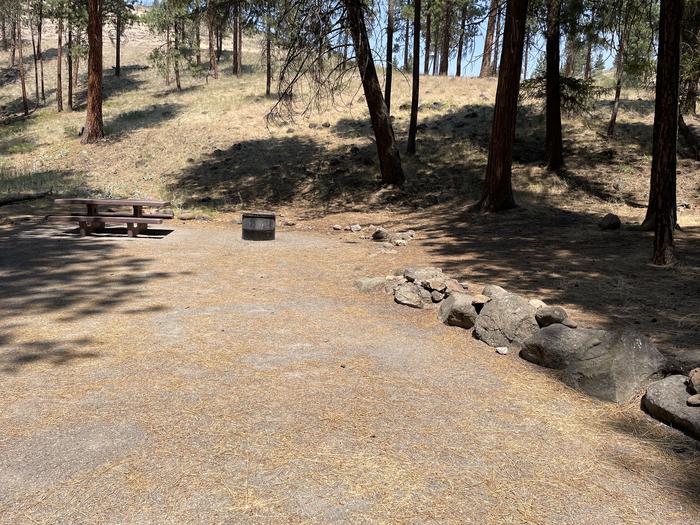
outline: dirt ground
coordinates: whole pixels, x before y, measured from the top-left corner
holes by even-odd
[[[417,311],[394,304],[389,295],[360,295],[352,286],[354,279],[429,260],[436,247],[421,241],[385,254],[377,245],[347,233],[325,235],[283,226],[275,243],[243,243],[236,224],[173,222],[172,229],[148,238],[99,237],[79,239],[64,229],[34,224],[5,225],[0,232],[0,327],[2,350],[0,357],[0,524],[28,523],[531,523],[691,523],[700,511],[700,450],[697,443],[645,416],[635,403],[619,407],[589,399],[561,384],[555,375],[510,355],[502,357],[461,330],[440,325],[433,311]]]

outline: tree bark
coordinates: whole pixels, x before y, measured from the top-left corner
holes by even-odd
[[[359,70],[375,136],[380,166],[382,184],[403,184],[404,178],[400,156],[396,143],[389,113],[383,98],[373,59],[364,17],[362,0],[343,0],[346,10]]]
[[[116,16],[115,28],[116,34],[115,66],[115,76],[119,78],[121,71],[120,66],[121,44],[121,33],[122,29],[121,24],[121,18],[118,13]]]
[[[166,58],[165,73],[165,77],[166,85],[169,86],[171,81],[170,77],[171,61],[171,31],[169,25],[166,29]]]
[[[502,10],[499,4],[497,12],[497,16],[496,29],[495,33],[494,42],[493,57],[491,63],[491,76],[496,76],[498,72],[498,68],[500,55],[501,42]]]
[[[434,47],[433,56],[432,71],[432,75],[436,76],[438,71],[439,51],[439,30],[440,28],[439,19],[436,17],[434,21],[433,35]]]
[[[408,71],[408,65],[409,51],[408,51],[410,40],[410,26],[409,21],[407,18],[405,21],[404,44],[403,63],[403,67],[404,71]]]
[[[72,26],[70,23],[68,27],[67,38],[66,60],[68,81],[67,100],[67,109],[69,112],[74,110],[73,99],[73,86],[72,82],[73,72],[73,43]]]
[[[691,79],[686,82],[686,93],[685,98],[682,105],[682,113],[686,114],[697,115],[698,87],[700,83],[700,79]]]
[[[621,94],[621,90],[623,78],[624,66],[624,57],[625,49],[624,40],[620,39],[620,47],[617,55],[616,76],[615,92],[610,121],[607,130],[607,137],[613,137],[615,132],[616,121],[619,109],[619,105]]]
[[[658,57],[657,66],[655,110],[650,188],[650,197],[647,215],[653,214],[654,238],[652,262],[657,265],[669,265],[676,261],[673,235],[676,224],[676,176],[680,66],[681,23],[684,7],[684,0],[661,0]]]
[[[36,42],[33,27],[30,22],[29,27],[31,36],[32,46],[32,52],[34,69],[35,89],[35,93],[36,107],[38,107],[40,103],[39,79],[38,62],[36,51]]]
[[[74,88],[78,87],[79,81],[79,75],[80,55],[78,54],[73,60],[73,80],[72,78]],[[78,30],[74,39],[74,41],[80,43],[81,37],[80,30]]]
[[[431,34],[431,14],[430,9],[431,5],[428,2],[428,11],[426,17],[425,41],[424,64],[424,75],[429,75],[430,56]]]
[[[547,169],[551,171],[559,171],[563,164],[563,154],[561,116],[561,90],[559,66],[560,62],[560,24],[561,0],[547,0],[546,60],[546,129],[545,154]]]
[[[214,37],[215,39],[214,30],[214,13],[211,5],[208,5],[206,14],[207,14],[208,41],[209,57],[209,69],[212,73],[212,76],[216,79],[218,79],[218,66],[216,58]]]
[[[444,76],[448,74],[449,61],[452,20],[452,5],[450,1],[448,1],[445,6],[445,15],[444,28],[442,42],[441,57],[439,71],[439,75]]]
[[[586,57],[584,67],[584,79],[588,81],[591,77],[592,67],[592,58],[593,40],[590,35],[587,40],[586,49]]]
[[[242,41],[243,29],[241,11],[241,7],[239,3],[239,7],[237,15],[238,19],[238,53],[237,60],[238,58],[237,68],[240,75],[242,72],[242,66],[243,52]]]
[[[271,31],[270,22],[268,21],[266,25],[266,96],[271,96],[272,69],[271,44]]]
[[[44,77],[44,65],[42,47],[42,37],[43,15],[43,1],[39,1],[38,8],[37,33],[37,57],[39,61],[40,73],[40,78],[41,98],[43,103],[46,104]]]
[[[414,0],[413,42],[413,62],[412,69],[413,73],[412,77],[412,94],[410,120],[408,137],[407,150],[407,154],[415,154],[416,150],[417,118],[419,99],[420,65],[419,61],[420,51],[421,12],[421,0]]]
[[[461,17],[460,32],[458,44],[457,58],[456,67],[456,76],[460,78],[462,71],[462,65],[463,51],[465,31],[467,12],[467,8],[465,4],[462,9]]]
[[[525,41],[525,45],[523,59],[524,64],[523,65],[523,79],[526,80],[528,76],[528,63],[530,47],[530,41],[531,37],[530,32],[526,27]]]
[[[87,6],[88,14],[88,77],[86,123],[82,143],[93,143],[104,137],[102,113],[102,13],[103,4],[101,0],[88,0]]]
[[[200,35],[201,27],[201,1],[197,0],[195,4],[194,36],[195,40],[195,58],[197,66],[201,66],[201,33]]]
[[[239,41],[238,34],[240,29],[239,26],[238,10],[239,8],[237,4],[232,8],[234,9],[232,25],[233,26],[232,37],[232,62],[233,74],[240,77],[239,60],[238,58],[239,54]]]
[[[515,136],[517,110],[520,82],[528,0],[508,0],[506,14],[503,50],[499,74],[488,160],[482,196],[474,209],[485,212],[498,211],[514,207],[515,203],[512,188],[512,155]]]
[[[494,31],[496,23],[498,4],[498,0],[491,0],[489,11],[487,27],[484,42],[484,47],[482,55],[482,61],[480,73],[480,78],[485,78],[491,76],[492,67],[491,67],[494,39]]]
[[[17,22],[13,17],[12,21],[11,26],[12,35],[11,33],[11,40],[10,63],[10,67],[13,68],[16,64],[17,41],[16,37],[17,31]]]
[[[177,90],[180,91],[182,90],[181,83],[181,78],[179,64],[179,51],[181,39],[180,38],[180,31],[178,27],[178,22],[175,20],[173,28],[174,48],[176,52],[173,62],[173,66],[176,86]]]
[[[21,86],[22,98],[23,112],[25,116],[29,116],[29,109],[26,86],[26,77],[23,56],[23,48],[21,26],[21,20],[19,20],[19,15],[17,15],[16,32],[17,45],[19,65],[19,70]]]
[[[393,71],[393,52],[394,30],[394,4],[393,0],[387,0],[387,31],[385,77],[385,92],[384,97],[387,109],[390,114]]]
[[[57,111],[62,113],[63,109],[62,82],[62,64],[63,44],[62,40],[63,28],[63,22],[62,18],[59,18],[57,24],[57,63],[56,86]]]

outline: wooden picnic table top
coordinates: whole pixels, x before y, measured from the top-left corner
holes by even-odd
[[[132,199],[101,199],[79,198],[60,198],[53,201],[58,204],[73,204],[117,206],[136,206],[159,207],[163,207],[171,205],[169,201],[146,200]]]

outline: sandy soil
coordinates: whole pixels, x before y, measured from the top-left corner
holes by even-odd
[[[351,287],[355,278],[427,260],[429,253],[420,242],[383,254],[377,245],[344,233],[334,237],[282,228],[275,243],[242,243],[239,227],[231,224],[176,223],[166,236],[132,239],[109,237],[79,239],[59,229],[29,224],[0,229],[0,343],[0,397],[0,524],[47,523],[571,523],[691,523],[700,511],[700,450],[695,442],[651,420],[638,409],[638,401],[622,408],[594,401],[562,385],[556,376],[520,360],[516,355],[500,356],[462,331],[440,325],[433,311],[417,311],[395,305],[388,295],[361,295]]]

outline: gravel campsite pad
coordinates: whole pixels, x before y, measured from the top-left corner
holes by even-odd
[[[635,406],[615,406],[590,399],[564,386],[556,376],[512,355],[501,356],[457,327],[445,327],[434,312],[401,307],[380,294],[359,294],[351,284],[362,275],[383,275],[410,262],[410,249],[370,258],[375,247],[308,233],[281,231],[274,243],[241,242],[239,226],[212,224],[178,224],[173,232],[161,238],[79,238],[48,227],[20,227],[0,232],[0,396],[0,524],[31,523],[432,523],[692,523],[700,513],[700,456],[695,442],[651,420]]]

